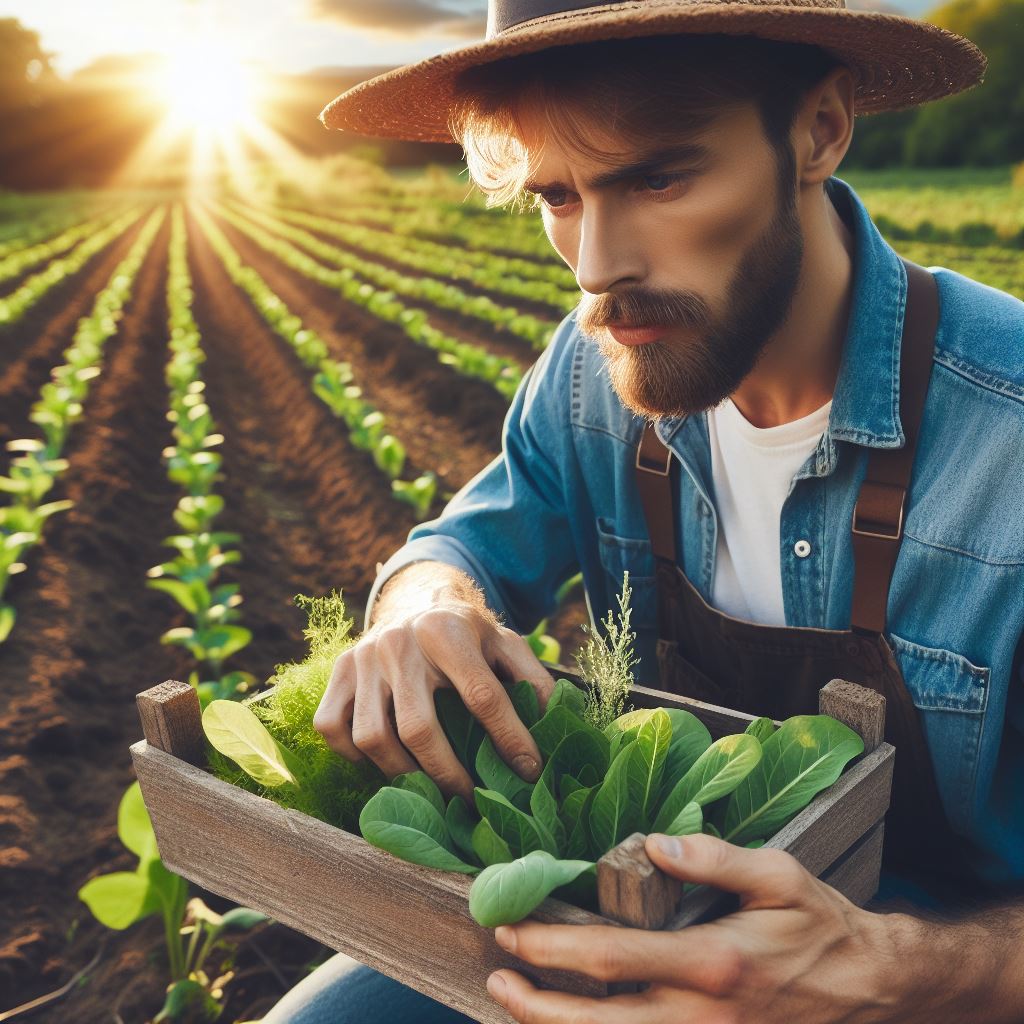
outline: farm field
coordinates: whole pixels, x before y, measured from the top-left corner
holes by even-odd
[[[0,1010],[56,989],[101,951],[100,959],[69,998],[32,1019],[136,1022],[157,1011],[166,982],[159,917],[124,932],[109,932],[75,896],[93,874],[127,869],[129,858],[116,833],[117,802],[133,778],[127,747],[141,735],[133,696],[164,678],[194,679],[221,696],[261,686],[278,664],[303,657],[303,614],[292,597],[341,589],[358,627],[377,566],[499,451],[502,420],[516,386],[579,295],[573,276],[548,246],[538,215],[486,210],[463,181],[436,169],[387,178],[389,190],[344,188],[304,196],[286,182],[258,194],[206,196],[140,191],[0,196],[0,681]],[[854,186],[897,251],[924,266],[944,266],[1024,299],[1024,185],[1001,168],[991,172],[839,175]],[[239,953],[223,1020],[256,1017],[328,951],[276,925]],[[572,592],[548,628],[569,664],[588,612],[580,591]],[[203,564],[209,573],[198,590],[183,586]]]

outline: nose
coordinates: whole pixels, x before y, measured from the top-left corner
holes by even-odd
[[[585,293],[598,294],[608,292],[621,282],[642,280],[645,272],[643,253],[635,232],[631,232],[625,218],[615,216],[612,211],[596,209],[593,203],[590,210],[585,210],[581,218],[577,262],[575,272],[578,285]]]

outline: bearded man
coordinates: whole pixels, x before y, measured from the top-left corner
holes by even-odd
[[[556,0],[492,0],[487,41],[386,74],[339,96],[321,115],[327,126],[399,138],[460,141],[473,179],[496,206],[533,196],[551,244],[574,273],[584,296],[524,380],[505,419],[501,453],[382,566],[370,595],[364,637],[338,660],[314,722],[332,748],[353,761],[368,757],[389,776],[422,768],[446,794],[472,798],[472,783],[440,729],[432,699],[437,688],[455,686],[508,763],[532,782],[541,768],[540,751],[516,716],[503,683],[530,679],[544,705],[553,682],[521,636],[552,611],[558,586],[581,568],[591,609],[611,608],[626,569],[631,577],[639,682],[762,716],[816,712],[817,689],[836,676],[881,690],[888,700],[887,736],[899,752],[883,862],[883,894],[903,893],[912,910],[890,914],[856,907],[780,851],[739,849],[711,836],[647,837],[646,852],[661,871],[739,894],[740,911],[676,933],[524,923],[498,929],[496,940],[526,963],[648,983],[643,991],[597,999],[537,988],[515,970],[494,972],[487,989],[518,1021],[700,1022],[1004,1022],[1024,1020],[1024,682],[1020,669],[1024,592],[1024,303],[950,270],[907,263],[884,241],[852,187],[834,175],[851,143],[855,116],[911,106],[978,85],[986,62],[969,41],[911,18],[844,10],[841,0],[610,3],[597,7]],[[285,998],[265,1021],[470,1020],[338,956]],[[962,910],[966,897],[988,897],[985,914]]]

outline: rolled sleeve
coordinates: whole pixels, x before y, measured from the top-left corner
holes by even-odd
[[[439,517],[413,528],[405,545],[393,554],[382,567],[369,593],[365,621],[368,626],[374,602],[385,582],[401,568],[418,561],[439,561],[461,568],[480,585],[489,606],[517,631],[526,633],[555,608],[557,587],[577,570],[578,558],[571,525],[567,493],[578,474],[569,418],[571,355],[575,340],[575,310],[563,319],[547,348],[523,378],[506,415],[502,431],[502,452],[454,496]]]

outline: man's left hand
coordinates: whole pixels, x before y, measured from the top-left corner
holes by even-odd
[[[518,972],[502,969],[488,978],[488,990],[521,1024],[697,1024],[794,1024],[865,1024],[918,1018],[905,1006],[912,994],[899,990],[900,964],[896,963],[894,933],[904,915],[880,915],[863,910],[814,876],[787,853],[772,849],[746,849],[703,834],[673,840],[651,835],[645,850],[658,869],[686,882],[705,883],[739,895],[741,909],[714,922],[669,932],[607,926],[546,925],[532,921],[496,929],[497,942],[517,957],[535,966],[576,971],[606,982],[647,982],[650,986],[641,992],[594,998],[537,988]]]

